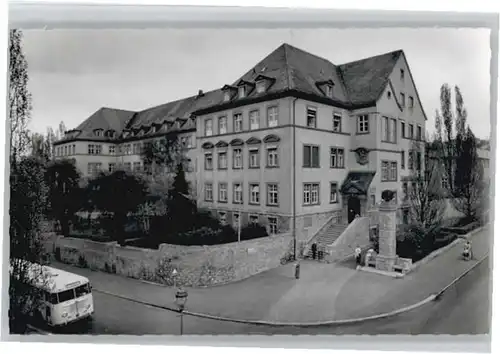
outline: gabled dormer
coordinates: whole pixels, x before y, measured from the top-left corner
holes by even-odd
[[[317,80],[316,85],[322,92],[325,96],[329,98],[333,98],[334,92],[334,88],[335,84],[332,79],[329,79],[327,80],[318,81]]]
[[[104,133],[104,130],[101,128],[97,128],[99,129],[95,129],[93,130],[94,136],[98,137],[102,137]]]
[[[228,102],[232,100],[236,93],[237,93],[238,89],[237,87],[230,85],[224,85],[222,89],[223,93],[223,100],[224,102]]]
[[[112,139],[116,137],[116,131],[112,129],[105,131],[105,137],[110,138]]]
[[[275,81],[275,79],[267,76],[265,75],[259,74],[255,79],[256,91],[258,94],[266,92],[269,88]]]
[[[238,91],[238,99],[241,99],[247,97],[251,92],[255,86],[255,83],[244,80],[240,80],[238,84],[237,83]]]

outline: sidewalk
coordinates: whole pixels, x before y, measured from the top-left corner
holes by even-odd
[[[388,312],[420,301],[447,285],[474,264],[460,259],[462,244],[460,243],[401,279],[396,279],[372,273],[357,271],[349,264],[324,264],[311,261],[303,261],[301,265],[301,276],[299,280],[294,278],[294,265],[290,264],[265,272],[239,282],[211,288],[188,288],[187,310],[194,312],[238,319],[286,322],[314,322],[363,317]],[[137,280],[75,267],[59,263],[53,263],[56,267],[86,276],[90,279],[95,290],[111,293],[149,303],[171,307],[175,307],[175,289],[142,282]],[[485,229],[472,237],[476,260],[487,253],[490,245],[489,230]]]

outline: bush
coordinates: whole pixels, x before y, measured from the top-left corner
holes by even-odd
[[[241,240],[248,240],[268,236],[267,229],[263,226],[259,224],[249,224],[242,228],[241,233]]]

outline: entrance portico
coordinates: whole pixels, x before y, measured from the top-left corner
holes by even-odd
[[[376,172],[350,172],[342,185],[340,190],[344,204],[343,212],[345,220],[349,223],[357,216],[363,216],[366,214],[369,186]]]

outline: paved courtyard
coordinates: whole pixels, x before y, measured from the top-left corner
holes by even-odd
[[[312,322],[362,317],[387,312],[416,303],[441,289],[473,265],[473,262],[466,262],[461,259],[462,244],[460,243],[444,253],[425,264],[402,279],[397,279],[355,270],[352,261],[339,264],[324,264],[311,261],[303,261],[301,267],[301,276],[298,280],[294,278],[294,264],[288,264],[235,283],[209,288],[188,288],[189,295],[187,305],[188,311],[238,319],[289,322]],[[174,307],[175,289],[142,282],[137,280],[75,267],[55,262],[55,266],[75,272],[89,277],[96,291],[102,291],[153,304]],[[487,228],[471,237],[476,258],[480,259],[488,252],[490,245],[490,233]]]

